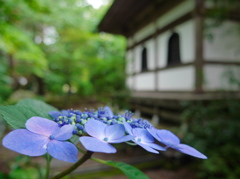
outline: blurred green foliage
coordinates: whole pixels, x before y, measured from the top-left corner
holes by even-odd
[[[31,179],[43,178],[45,171],[46,170],[39,165],[40,164],[32,163],[29,156],[25,156],[19,155],[10,163],[10,167],[11,171],[7,174],[1,173],[0,171],[0,177],[6,179]]]
[[[8,73],[8,69],[6,60],[0,56],[0,65],[1,63],[0,70],[0,95],[1,93],[0,98],[0,103],[2,102],[11,94],[12,90],[10,86],[10,85],[12,81],[11,77],[9,77]]]
[[[214,179],[218,178],[225,179],[225,178],[232,179],[240,178],[240,168],[238,164],[239,160],[238,156],[240,156],[240,135],[239,131],[240,127],[240,122],[239,118],[240,114],[240,101],[236,99],[225,98],[227,99],[213,101],[209,102],[192,102],[185,104],[186,108],[182,115],[182,117],[185,121],[188,127],[185,138],[184,137],[185,142],[197,148],[202,152],[208,156],[208,159],[203,161],[199,162],[197,166],[197,174],[198,178],[203,179],[203,178]]]
[[[206,11],[208,12],[205,12],[208,17],[214,18],[214,22],[215,26],[220,24],[225,20],[229,18],[236,18],[236,16],[234,15],[238,14],[239,7],[240,5],[240,1],[238,0],[205,0],[206,7],[211,7]]]
[[[96,98],[105,96],[109,99],[114,93],[126,92],[125,81],[125,61],[124,57],[125,45],[125,41],[122,37],[118,37],[103,33],[97,32],[97,26],[109,5],[102,5],[99,9],[95,9],[85,0],[55,0],[51,1],[45,0],[0,0],[0,59],[1,63],[0,72],[0,89],[1,95],[0,100],[5,100],[10,96],[12,92],[20,89],[31,90],[40,95],[58,96],[75,94],[81,97],[96,96]]]

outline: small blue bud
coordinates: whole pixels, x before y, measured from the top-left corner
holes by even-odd
[[[76,124],[77,129],[79,130],[83,130],[85,128],[80,124]]]
[[[54,118],[54,122],[58,122],[60,120],[58,118]]]
[[[81,115],[81,111],[77,110],[75,112],[76,115]]]
[[[81,120],[79,116],[77,119],[76,117],[76,122],[79,123],[81,122]]]
[[[84,114],[82,114],[81,117],[82,119],[86,119],[88,117]]]
[[[74,129],[72,133],[74,135],[78,134],[78,130]]]

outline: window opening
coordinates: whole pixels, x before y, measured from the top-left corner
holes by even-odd
[[[180,38],[178,33],[174,32],[170,37],[168,43],[168,53],[167,64],[168,66],[173,65],[181,64],[180,53]]]
[[[147,67],[147,50],[145,46],[142,50],[141,59],[141,71],[147,71],[148,70]]]

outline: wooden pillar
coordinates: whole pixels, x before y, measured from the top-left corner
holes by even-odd
[[[158,91],[159,80],[158,76],[158,72],[157,68],[158,70],[159,57],[158,52],[159,48],[158,39],[157,41],[158,33],[158,28],[156,18],[154,21],[155,29],[154,38],[153,36],[154,40],[154,52],[155,66],[155,70],[154,68],[155,74],[155,91]]]
[[[203,82],[204,78],[203,69],[203,65],[204,61],[203,56],[203,16],[204,4],[204,0],[195,0],[195,7],[193,16],[195,23],[195,64],[194,62],[195,70],[195,92],[198,93],[202,93],[203,91]]]

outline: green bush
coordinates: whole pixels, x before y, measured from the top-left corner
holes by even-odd
[[[208,156],[208,159],[198,163],[198,172],[197,177],[201,179],[204,178],[212,179],[217,178],[231,179],[240,178],[240,166],[238,165],[239,161],[240,151],[240,132],[239,134],[240,126],[240,101],[236,100],[216,100],[218,101],[206,102],[192,102],[187,104],[182,116],[184,120],[188,127],[188,131],[184,139],[186,143],[195,147]]]

